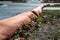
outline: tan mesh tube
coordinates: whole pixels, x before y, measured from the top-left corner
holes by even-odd
[[[48,4],[44,4],[32,10],[36,12],[31,12],[31,11],[23,13],[22,13],[13,17],[2,20],[0,20],[0,40],[9,40],[7,39],[13,35],[13,34],[17,29],[22,27],[23,25],[27,24],[31,21],[33,21],[30,19],[33,19],[37,17],[36,15],[39,15],[39,11],[41,13],[42,12],[42,8]],[[35,13],[35,14],[34,15],[34,13]]]
[[[20,27],[22,27],[22,25],[24,25],[30,22],[31,20],[32,19],[36,17],[36,15],[31,12],[26,12],[28,13],[23,13],[13,17],[6,19],[0,21],[0,40],[6,39],[7,40],[6,38],[9,38],[16,30],[17,29]]]

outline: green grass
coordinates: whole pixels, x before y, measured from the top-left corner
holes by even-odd
[[[46,7],[60,7],[60,4],[56,4],[54,5],[49,5]]]
[[[49,34],[48,32],[44,32],[44,31],[40,33],[39,31],[40,27],[42,29],[41,32],[43,30],[45,26],[43,25],[47,25],[49,28],[48,30],[50,30],[49,32],[51,31],[53,35],[54,40],[55,39],[59,39],[58,38],[60,35],[60,27],[59,29],[60,26],[57,25],[60,25],[60,22],[58,21],[60,17],[60,10],[44,10],[41,15],[40,15],[35,19],[32,20],[29,24],[25,25],[24,26],[22,29],[19,28],[11,39],[11,40],[21,38],[21,39],[24,38],[24,40],[35,40],[39,38],[35,38],[31,36],[33,36],[37,37],[35,35],[31,35],[32,33],[36,33],[36,35],[40,35],[43,34],[43,35],[47,34],[45,35]],[[50,39],[50,37],[44,38],[42,36],[42,39],[46,40]],[[53,27],[51,26],[55,26],[51,29],[50,28],[51,27]],[[50,26],[50,27],[48,26],[49,24]],[[54,29],[53,30],[53,28],[54,28]],[[18,35],[20,36],[17,36]],[[52,36],[52,35],[51,34],[51,36]]]
[[[42,17],[46,16],[44,17],[48,18],[48,20],[51,20],[55,18],[56,19],[60,18],[60,10],[44,10],[41,15],[38,16],[37,21],[43,21],[43,18]]]

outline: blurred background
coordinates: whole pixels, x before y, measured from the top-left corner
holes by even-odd
[[[31,10],[37,7],[42,4],[46,3],[52,5],[52,6],[46,7],[44,8],[45,11],[43,11],[43,14],[41,15],[35,20],[32,21],[29,25],[27,25],[25,27],[27,26],[27,28],[25,30],[20,30],[20,28],[15,32],[15,34],[12,36],[11,40],[19,40],[23,38],[23,39],[28,40],[29,39],[29,40],[60,40],[60,0],[0,0],[0,20],[7,18],[12,17],[23,12],[26,12],[28,11]],[[28,29],[29,29],[28,27],[32,27],[31,30],[29,31]],[[22,38],[21,38],[21,35],[23,35]],[[30,36],[30,38],[27,37]],[[27,29],[28,31],[26,31]],[[38,26],[36,27],[36,26]],[[36,30],[34,31],[34,30]],[[30,32],[30,31],[32,31]],[[38,28],[37,27],[38,27]]]
[[[60,0],[0,0],[0,20],[3,19],[11,17],[22,12],[25,12],[37,7],[38,6],[41,4],[46,3],[55,4],[59,4],[60,2]],[[59,9],[59,8],[58,7],[58,9]]]
[[[59,3],[60,1],[60,0],[0,0],[1,1],[7,1],[18,2],[24,2],[22,3],[31,2],[38,2],[49,3]]]

